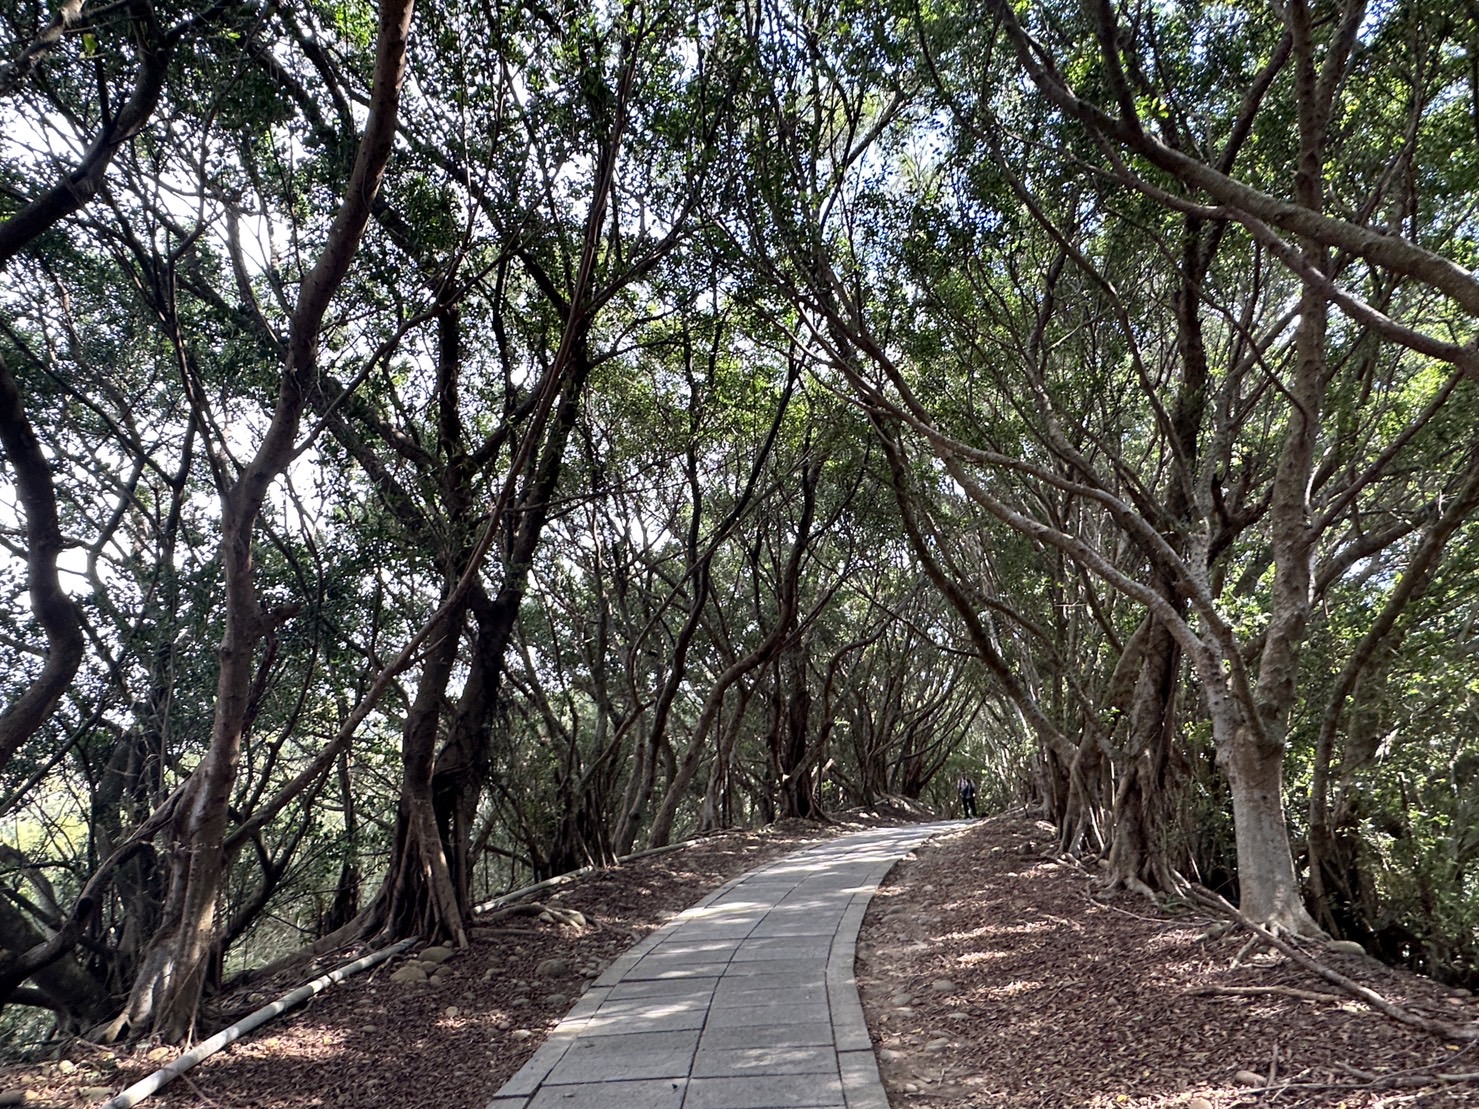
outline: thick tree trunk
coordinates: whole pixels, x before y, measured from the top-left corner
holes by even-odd
[[[805,661],[800,651],[790,651],[776,670],[777,680],[784,674],[785,682],[781,689],[777,707],[778,718],[772,751],[780,789],[778,809],[781,818],[809,819],[818,815],[821,806],[817,795],[813,761],[811,708],[812,697],[806,682]]]
[[[1179,686],[1180,652],[1170,634],[1159,621],[1152,621],[1130,712],[1128,757],[1121,769],[1113,805],[1113,832],[1108,859],[1110,882],[1150,895],[1175,888],[1176,882],[1168,859],[1165,832],[1167,774],[1175,729],[1175,704]]]
[[[1102,849],[1104,835],[1102,827],[1104,804],[1102,794],[1106,788],[1103,781],[1107,774],[1101,738],[1092,728],[1086,728],[1072,757],[1063,768],[1062,781],[1055,784],[1055,796],[1060,803],[1053,820],[1060,830],[1059,847],[1064,853],[1076,856],[1086,851],[1096,854]],[[1051,766],[1061,765],[1054,759],[1047,764]]]
[[[0,443],[13,471],[19,502],[24,514],[28,586],[32,611],[48,641],[45,663],[21,695],[0,714],[0,771],[20,748],[50,716],[70,685],[83,657],[83,639],[77,606],[60,586],[56,560],[63,546],[50,467],[23,407],[18,385],[4,360],[0,357]]]
[[[171,870],[161,926],[151,941],[121,1020],[133,1036],[149,1032],[175,1043],[191,1036],[203,991],[218,969],[216,915],[226,863],[225,834],[256,669],[256,648],[271,625],[256,593],[251,549],[256,522],[270,487],[295,456],[300,419],[317,367],[317,350],[324,317],[355,256],[393,146],[413,0],[381,0],[374,77],[365,130],[339,212],[329,230],[322,254],[303,280],[290,325],[288,348],[273,416],[254,455],[234,483],[222,491],[221,554],[225,600],[214,718],[209,748],[190,778],[167,834],[174,847],[166,859]]]
[[[428,651],[402,735],[402,783],[387,875],[376,896],[355,924],[355,931],[362,936],[378,935],[391,939],[415,935],[466,945],[463,914],[438,826],[432,786],[443,705],[456,658],[466,613],[464,608],[449,615]]]
[[[1245,733],[1236,742],[1226,770],[1233,798],[1241,910],[1252,919],[1295,934],[1310,935],[1319,933],[1304,907],[1294,868],[1283,802],[1282,752],[1263,750]]]
[[[1261,742],[1243,718],[1240,708],[1224,685],[1220,682],[1206,691],[1219,762],[1228,781],[1232,796],[1237,855],[1240,908],[1247,916],[1270,927],[1294,934],[1311,936],[1322,934],[1304,906],[1295,872],[1283,801],[1283,749]],[[1220,674],[1210,675],[1203,669],[1203,680]],[[1211,665],[1220,671],[1220,664],[1214,659]]]
[[[148,1029],[168,1042],[181,1042],[192,1036],[200,999],[211,980],[216,938],[216,913],[226,863],[225,842],[231,793],[235,783],[255,666],[254,647],[263,633],[263,617],[251,611],[256,602],[250,579],[249,540],[241,514],[228,512],[224,545],[228,588],[239,595],[227,603],[227,618],[220,648],[216,711],[209,747],[192,775],[169,833],[173,845],[164,857],[170,873],[161,925],[146,951],[124,1016],[132,1033]]]

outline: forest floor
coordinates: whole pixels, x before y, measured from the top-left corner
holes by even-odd
[[[934,840],[896,867],[875,897],[860,935],[857,977],[893,1109],[1240,1107],[1479,1106],[1479,1044],[1445,1041],[1382,1016],[1282,955],[1247,951],[1246,935],[1201,939],[1216,917],[1202,912],[1166,914],[1134,895],[1097,898],[1094,875],[1043,854],[1053,841],[1049,826],[1011,815],[989,818]],[[470,948],[454,954],[424,983],[392,981],[409,962],[398,959],[346,981],[206,1061],[147,1102],[162,1109],[479,1108],[525,1061],[591,978],[623,949],[726,879],[821,838],[888,820],[888,814],[865,814],[826,828],[796,824],[755,833],[725,834],[584,878],[539,895],[544,906],[581,912],[583,926],[516,914],[474,925]],[[174,1057],[162,1045],[119,1052],[78,1043],[59,1061],[0,1069],[0,1103],[71,1108],[99,1102]],[[1320,961],[1413,1012],[1471,1029],[1479,1027],[1479,999],[1358,956],[1319,951]],[[223,1024],[352,954],[297,975],[218,998],[212,1013]]]

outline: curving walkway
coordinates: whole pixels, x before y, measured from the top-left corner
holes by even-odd
[[[734,879],[615,960],[523,1068],[495,1095],[491,1109],[888,1109],[853,977],[855,940],[868,902],[881,879],[898,859],[935,834],[960,824],[953,822],[863,831],[809,848]]]

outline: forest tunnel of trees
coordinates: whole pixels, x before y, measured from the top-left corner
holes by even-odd
[[[205,999],[230,975],[300,949],[424,936],[461,943],[474,904],[509,887],[699,833],[909,798],[946,808],[959,773],[976,777],[984,809],[1033,804],[1058,827],[1060,851],[1100,867],[1106,886],[1172,898],[1196,881],[1286,932],[1339,935],[1449,982],[1479,984],[1479,9],[1427,0],[1294,0],[1261,6],[1168,0],[629,0],[422,5],[406,0],[64,0],[54,9],[8,0],[0,8],[0,1027],[16,1050],[60,1037],[189,1039]]]

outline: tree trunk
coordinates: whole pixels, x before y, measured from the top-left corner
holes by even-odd
[[[812,819],[820,809],[811,759],[811,711],[812,697],[806,681],[804,656],[798,648],[788,652],[781,665],[776,666],[777,680],[784,674],[786,681],[778,691],[778,720],[772,751],[780,789],[778,810],[781,818]]]
[[[348,924],[358,914],[361,891],[361,873],[358,849],[358,821],[354,796],[354,784],[351,772],[348,749],[340,754],[338,762],[338,778],[342,800],[344,827],[344,840],[341,859],[332,902],[319,921],[317,932],[321,936],[334,932]]]
[[[32,611],[48,641],[44,665],[17,700],[0,713],[0,772],[4,769],[21,745],[47,720],[70,685],[83,656],[83,639],[78,608],[61,587],[56,560],[63,546],[50,467],[23,408],[19,388],[4,359],[0,357],[0,443],[13,471],[19,503],[24,513],[28,587]]]
[[[1238,868],[1239,906],[1245,915],[1274,929],[1298,935],[1316,936],[1321,933],[1304,907],[1295,873],[1283,801],[1283,748],[1261,744],[1240,713],[1240,707],[1222,683],[1208,684],[1207,700],[1219,762],[1228,781],[1232,797]],[[1220,663],[1213,658],[1210,665],[1220,671]],[[1211,676],[1203,669],[1204,683]]]
[[[161,927],[151,941],[121,1021],[135,1036],[150,1032],[172,1043],[191,1036],[202,994],[216,970],[216,913],[226,862],[224,843],[231,797],[249,711],[256,649],[272,622],[260,605],[255,586],[251,551],[255,526],[269,488],[296,455],[299,421],[316,372],[318,343],[326,313],[356,254],[393,146],[413,0],[381,0],[373,84],[365,130],[341,205],[318,261],[303,279],[289,329],[288,349],[273,417],[255,454],[232,485],[222,491],[221,552],[225,607],[214,718],[208,750],[188,782],[166,835],[174,846],[166,857],[171,869]]]
[[[402,736],[402,783],[387,875],[376,897],[356,923],[355,931],[362,936],[378,935],[391,940],[416,935],[466,945],[463,914],[439,830],[432,784],[443,708],[467,612],[462,608],[448,617],[428,651]]]
[[[1128,754],[1122,766],[1113,804],[1113,832],[1108,855],[1110,882],[1148,895],[1174,889],[1176,884],[1167,855],[1165,828],[1167,774],[1175,731],[1175,711],[1181,655],[1173,638],[1160,622],[1151,617],[1141,671],[1130,710]]]

